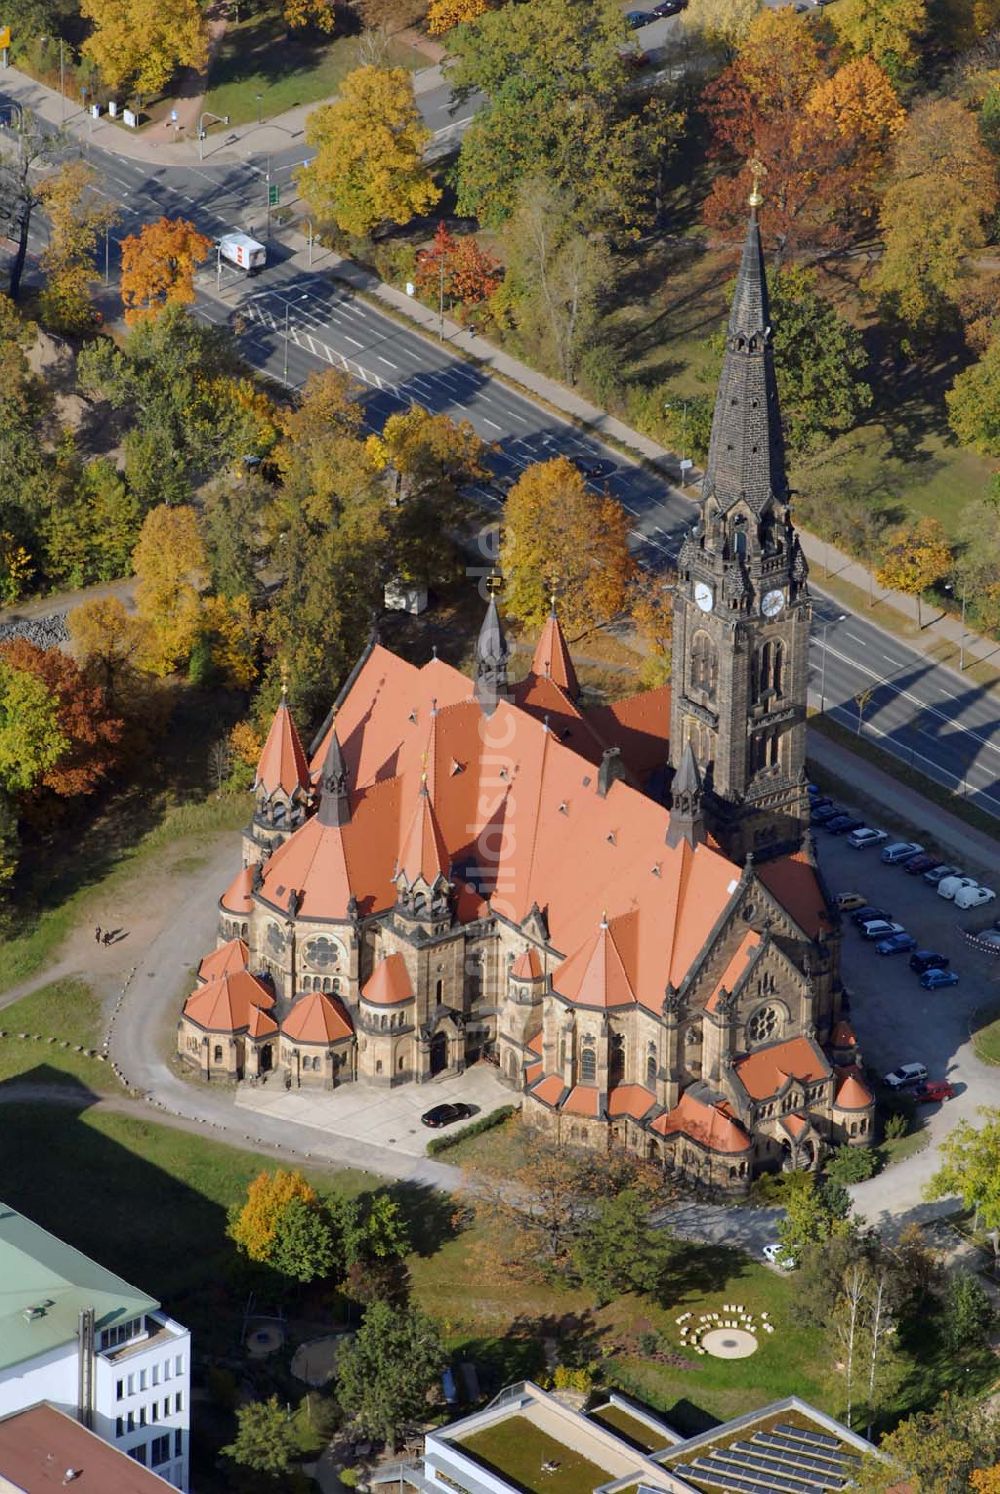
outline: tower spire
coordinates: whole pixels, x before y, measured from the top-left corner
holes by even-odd
[[[763,201],[760,183],[765,168],[753,162],[754,184],[749,200],[750,212],[731,309],[703,486],[703,499],[714,498],[724,513],[742,498],[759,518],[771,505],[787,506],[788,487],[774,362],[767,285],[757,210]]]
[[[344,826],[351,818],[347,783],[347,773],[335,725],[330,737],[321,777],[321,795],[317,818],[323,826]]]
[[[507,671],[508,647],[501,623],[496,601],[496,595],[502,583],[500,576],[495,574],[487,578],[489,601],[477,642],[475,673],[475,694],[485,715],[492,715],[500,699],[506,696],[508,689]]]
[[[704,826],[702,812],[702,781],[690,740],[686,741],[680,765],[675,774],[671,788],[672,804],[666,837],[667,846],[673,847],[683,839],[693,847],[704,840]]]

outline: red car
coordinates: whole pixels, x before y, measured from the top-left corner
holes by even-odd
[[[928,1080],[913,1091],[913,1098],[919,1103],[940,1102],[954,1097],[956,1092],[954,1086],[946,1080],[936,1081]]]

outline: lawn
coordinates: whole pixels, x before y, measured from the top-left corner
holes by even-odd
[[[239,22],[228,26],[222,45],[211,63],[204,109],[220,116],[229,115],[231,125],[248,124],[260,118],[266,121],[298,106],[318,103],[337,94],[345,75],[360,64],[358,35],[321,38],[311,31],[304,35],[289,34],[280,6],[270,5],[254,11]],[[412,49],[394,42],[389,45],[386,65],[414,69],[428,62]]]
[[[36,991],[0,1011],[0,1075],[0,1081],[17,1079],[36,1084],[42,1072],[46,1083],[75,1086],[79,1080],[96,1091],[122,1091],[111,1065],[75,1048],[100,1051],[103,1034],[101,1004],[85,981],[74,979],[62,979]]]
[[[566,1444],[551,1437],[526,1417],[516,1415],[461,1440],[460,1447],[489,1469],[500,1474],[526,1494],[577,1494],[608,1482],[612,1471],[591,1462]],[[545,1464],[551,1465],[549,1471],[542,1471]]]
[[[980,1009],[973,1014],[972,1021],[983,1023],[975,1031],[973,1037],[975,1051],[980,1060],[990,1065],[1000,1065],[1000,1012],[995,1006]]]
[[[662,1448],[667,1445],[666,1440],[662,1435],[657,1435],[645,1422],[641,1421],[619,1406],[609,1403],[588,1412],[589,1419],[617,1434],[622,1434],[642,1451],[648,1453]]]

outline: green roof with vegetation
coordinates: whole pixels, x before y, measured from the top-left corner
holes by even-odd
[[[4,1283],[0,1314],[0,1371],[76,1340],[81,1309],[94,1308],[97,1331],[157,1309],[159,1303],[8,1206],[0,1203],[0,1282]]]
[[[528,1494],[581,1494],[609,1481],[611,1470],[600,1467],[545,1432],[525,1416],[513,1415],[456,1442],[457,1447]]]

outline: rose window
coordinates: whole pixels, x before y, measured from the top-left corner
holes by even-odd
[[[750,1042],[756,1044],[761,1043],[771,1038],[777,1033],[779,1024],[779,1015],[777,1009],[772,1006],[766,1006],[755,1012],[748,1023],[748,1035]]]

